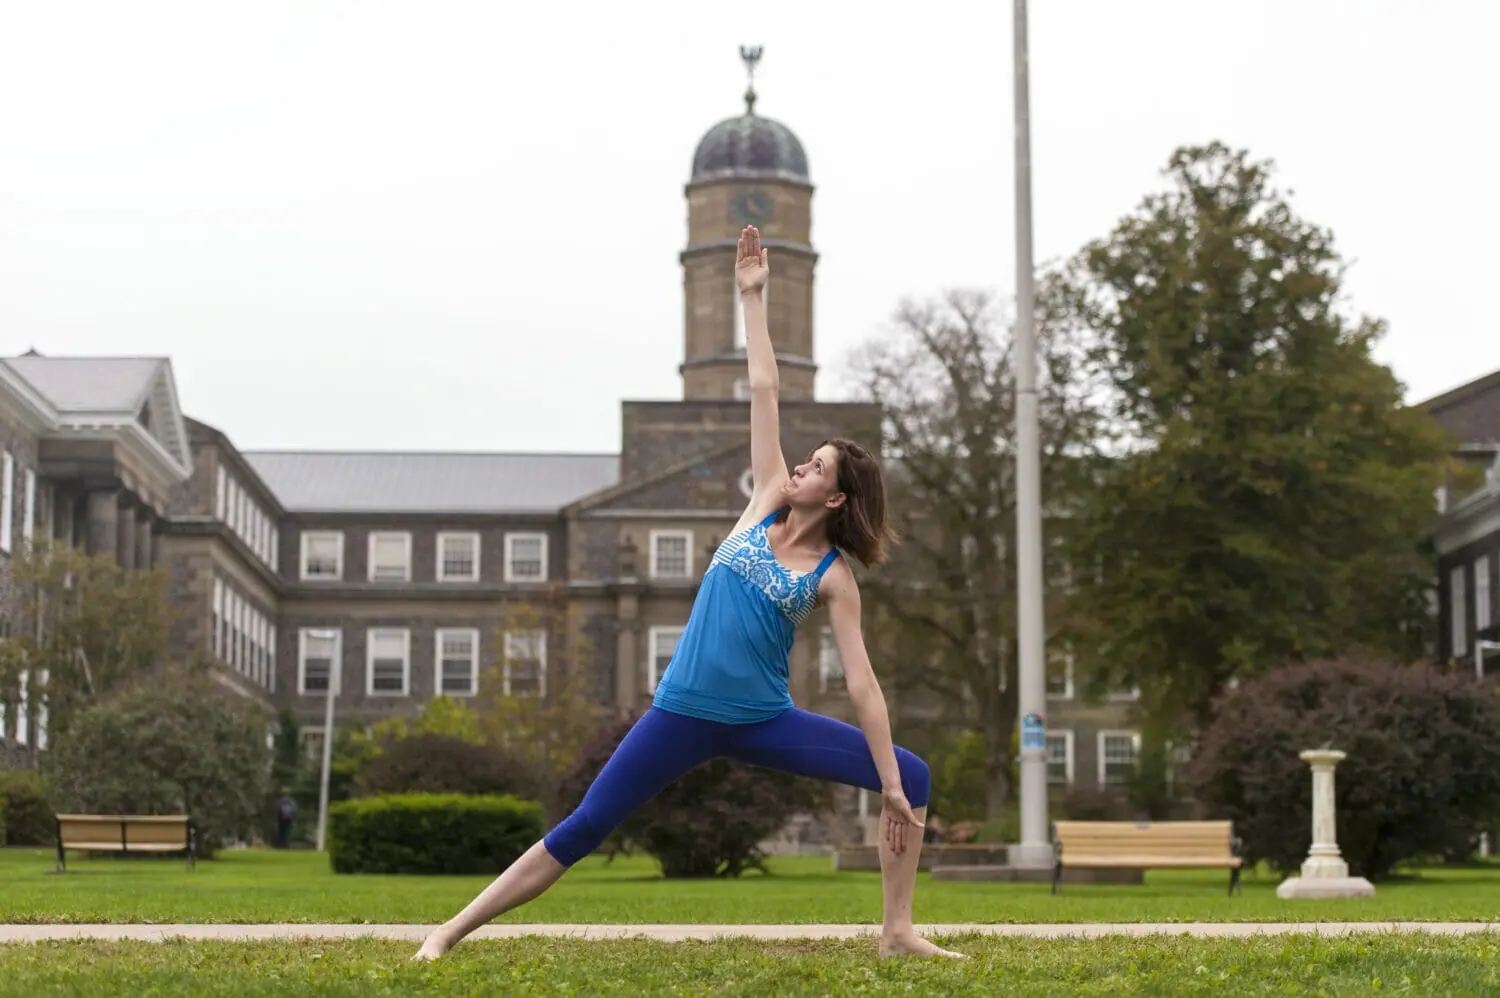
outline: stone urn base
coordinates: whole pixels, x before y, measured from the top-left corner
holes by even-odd
[[[1366,878],[1344,876],[1340,877],[1291,877],[1282,882],[1277,889],[1277,896],[1282,899],[1346,899],[1375,897],[1375,888]]]

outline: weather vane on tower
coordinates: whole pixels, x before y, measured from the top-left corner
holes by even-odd
[[[763,46],[755,46],[751,47],[742,45],[739,49],[740,55],[746,66],[749,79],[749,83],[745,96],[748,114],[754,114],[754,107],[757,97],[754,87],[754,75],[756,67],[762,57],[763,51]]]

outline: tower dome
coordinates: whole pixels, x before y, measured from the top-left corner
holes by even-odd
[[[731,178],[760,179],[779,179],[810,184],[807,156],[799,139],[785,124],[755,113],[756,93],[753,86],[753,73],[762,51],[758,48],[741,48],[741,55],[751,73],[751,83],[745,94],[746,108],[744,115],[719,121],[701,139],[694,153],[691,182]]]

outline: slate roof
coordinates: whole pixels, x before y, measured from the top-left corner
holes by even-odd
[[[96,412],[135,416],[149,396],[157,373],[166,361],[162,358],[50,357],[36,355],[5,358],[6,363],[49,400],[60,413]]]
[[[408,513],[525,513],[554,512],[575,501],[619,482],[618,454],[269,451],[241,452],[286,509],[295,512]]]

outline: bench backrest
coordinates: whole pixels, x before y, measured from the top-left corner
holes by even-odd
[[[1061,848],[1063,856],[1106,856],[1159,857],[1167,859],[1229,858],[1232,854],[1232,821],[1183,821],[1158,823],[1058,821],[1054,823],[1054,840]]]
[[[189,817],[184,815],[92,815],[58,814],[57,819],[60,844],[65,847],[75,843],[99,844],[104,843],[119,843],[123,851],[131,846],[186,849],[189,843]]]

